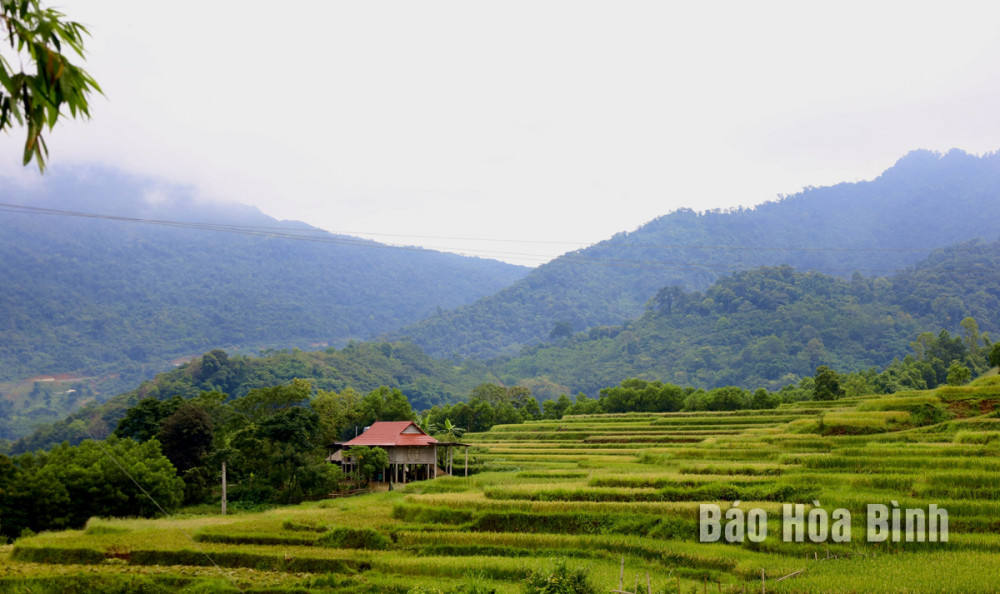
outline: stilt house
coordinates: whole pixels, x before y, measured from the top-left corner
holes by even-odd
[[[355,438],[337,445],[344,449],[356,446],[380,447],[388,453],[389,466],[383,476],[384,480],[404,483],[408,480],[431,479],[437,477],[439,471],[451,474],[453,463],[453,446],[466,446],[465,476],[468,476],[468,445],[455,442],[441,442],[426,433],[412,421],[400,421],[396,422],[376,422]],[[447,448],[446,469],[441,471],[437,465],[438,447]],[[342,464],[348,472],[355,461],[345,456],[341,456]],[[334,462],[336,454],[330,458]]]

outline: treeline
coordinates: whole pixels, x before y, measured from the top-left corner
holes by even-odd
[[[376,420],[405,420],[414,418],[412,407],[400,390],[382,387],[363,395],[349,388],[339,392],[314,389],[309,381],[297,379],[287,384],[252,389],[244,396],[233,399],[220,392],[203,392],[192,398],[176,396],[163,400],[148,396],[127,410],[111,436],[104,440],[86,440],[78,445],[61,444],[48,452],[26,453],[9,458],[0,454],[0,534],[9,539],[28,531],[82,527],[91,516],[131,516],[148,517],[175,510],[180,506],[217,500],[222,463],[226,464],[230,500],[236,505],[295,502],[307,498],[325,497],[341,486],[340,468],[325,461],[329,444],[354,436]]]
[[[581,392],[574,399],[563,393],[558,398],[543,400],[540,405],[530,391],[522,387],[506,387],[494,384],[484,384],[475,389],[467,402],[434,407],[425,414],[430,427],[441,427],[448,423],[463,431],[482,432],[500,424],[515,424],[538,419],[559,419],[566,415],[638,412],[713,411],[774,408],[780,404],[780,398],[764,389],[752,391],[736,387],[725,387],[707,390],[679,386],[635,378],[623,380],[620,385],[602,389],[598,398],[591,398]]]
[[[763,387],[773,391],[811,375],[821,364],[844,372],[886,367],[909,352],[912,339],[927,328],[945,328],[967,340],[966,318],[974,318],[981,343],[987,333],[1000,331],[1000,242],[976,242],[957,245],[937,252],[916,267],[891,277],[866,277],[856,273],[849,281],[820,274],[798,272],[786,265],[734,273],[719,280],[705,291],[689,291],[676,286],[664,287],[648,302],[646,314],[620,325],[595,327],[575,334],[556,324],[548,345],[528,348],[518,356],[495,367],[502,382],[530,386],[537,395],[548,397],[581,391],[591,396],[619,377],[646,377],[680,385],[708,388],[730,385],[751,389]],[[946,374],[939,366],[936,370],[940,383]],[[951,355],[942,355],[945,368],[950,365]]]
[[[901,360],[897,359],[881,371],[873,367],[862,371],[839,373],[828,366],[819,366],[812,375],[773,391],[760,387],[754,390],[733,386],[708,389],[681,386],[654,380],[628,378],[616,386],[602,388],[597,399],[580,392],[574,399],[565,394],[538,403],[527,388],[484,384],[473,390],[468,401],[434,407],[426,414],[432,427],[448,422],[468,431],[485,431],[496,424],[513,424],[536,419],[558,419],[567,415],[638,412],[677,412],[726,411],[775,408],[781,404],[807,400],[828,400],[844,397],[894,393],[898,391],[932,389],[942,385],[963,385],[973,377],[1000,365],[1000,342],[992,343],[987,335],[979,332],[977,323],[972,317],[962,320],[963,335],[953,337],[944,329],[938,334],[922,333],[909,345],[913,352]]]
[[[58,421],[38,427],[34,432],[8,445],[6,451],[18,453],[48,448],[65,441],[73,445],[89,438],[104,438],[115,428],[128,409],[147,396],[163,401],[175,397],[190,399],[203,392],[217,391],[235,398],[244,396],[251,390],[289,382],[296,378],[307,378],[318,390],[341,391],[349,387],[365,393],[383,386],[402,390],[416,409],[426,409],[436,404],[455,402],[468,395],[475,385],[496,380],[484,364],[473,361],[461,363],[434,360],[412,343],[352,343],[341,349],[329,348],[322,351],[303,351],[299,350],[267,351],[258,357],[230,355],[221,350],[215,350],[141,384],[138,388],[117,396],[102,404],[92,403]],[[6,421],[13,424],[19,420],[16,415]],[[0,432],[6,422],[0,418]]]
[[[81,528],[91,516],[151,517],[158,514],[160,507],[168,511],[175,510],[183,500],[185,485],[155,440],[143,443],[113,437],[100,442],[88,441],[76,446],[62,444],[47,452],[24,454],[11,458],[0,455],[0,541],[43,530]]]
[[[963,385],[972,378],[1000,365],[1000,342],[992,343],[987,334],[980,334],[975,320],[970,317],[962,321],[963,332],[961,336],[951,336],[945,329],[936,335],[930,332],[922,333],[910,345],[913,352],[902,359],[896,359],[880,372],[874,367],[860,371],[835,374],[837,382],[843,391],[838,396],[858,396],[878,394],[890,394],[903,390],[920,390],[931,389],[944,385]],[[789,393],[815,390],[815,378],[804,378],[798,386],[787,386],[779,393]]]

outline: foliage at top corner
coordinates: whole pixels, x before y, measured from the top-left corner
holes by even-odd
[[[72,117],[90,118],[88,99],[92,92],[102,92],[97,82],[84,70],[69,60],[71,56],[84,58],[84,40],[90,32],[79,22],[67,20],[64,14],[51,8],[44,8],[38,0],[0,0],[0,87],[0,132],[7,131],[16,124],[27,129],[23,157],[24,166],[34,160],[43,172],[49,152],[42,134],[46,127],[51,131],[66,109]],[[9,46],[10,52],[3,53]]]

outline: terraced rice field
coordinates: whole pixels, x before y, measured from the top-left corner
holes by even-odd
[[[652,592],[759,592],[895,592],[1000,591],[1000,415],[1000,378],[991,376],[966,387],[819,403],[798,403],[770,411],[582,416],[496,428],[465,438],[477,446],[473,457],[481,471],[470,477],[445,477],[386,492],[227,517],[185,516],[149,521],[92,519],[86,530],[41,534],[6,548],[0,561],[0,590],[57,592],[60,586],[142,585],[152,591],[199,587],[211,591],[450,592],[520,592],[525,575],[565,557],[571,567],[585,568],[599,591],[646,589],[647,573]],[[948,542],[867,542],[866,504],[928,509],[932,503],[948,511]],[[780,518],[784,503],[804,503],[804,510],[845,508],[851,512],[850,542],[784,542]],[[768,537],[761,542],[699,543],[699,505],[714,502],[723,510],[760,508],[767,512]]]

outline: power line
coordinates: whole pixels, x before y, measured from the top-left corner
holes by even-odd
[[[173,518],[172,514],[168,513],[155,497],[147,491],[129,471],[124,466],[120,461],[107,447],[104,441],[97,438],[88,427],[87,431],[90,436],[103,452],[125,475],[153,504],[164,516],[168,522],[173,523],[178,530],[187,537],[199,552],[214,566],[216,570],[230,581],[236,589],[243,593],[244,591],[232,576],[225,573],[222,569],[203,547],[198,542],[193,535],[183,528]]]
[[[321,229],[281,226],[259,226],[162,220],[101,214],[10,204],[0,204],[0,207],[56,215],[86,217],[197,228],[226,229],[267,232],[292,232],[296,234],[310,234],[359,237],[368,236],[455,241],[474,241],[479,242],[589,246],[603,245],[674,250],[679,249],[757,251],[843,252],[877,253],[882,252],[917,253],[927,253],[929,249],[889,248],[802,247],[790,246],[750,246],[637,243],[607,240],[596,243],[584,241],[496,238],[388,233],[371,231],[325,230]]]
[[[242,235],[353,246],[418,251],[450,251],[450,248],[435,246],[410,246],[392,245],[350,236],[343,232],[333,233],[321,229],[281,226],[260,226],[142,218],[4,203],[0,203],[0,211],[97,219],[238,234]],[[457,253],[467,256],[497,258],[519,258],[542,263],[552,261],[567,263],[663,270],[717,269],[728,270],[740,269],[745,266],[699,262],[669,262],[622,258],[607,258],[579,255],[569,252],[555,259],[544,254],[485,249],[464,249]],[[609,246],[646,249],[744,251],[806,252],[914,253],[929,253],[926,249],[790,247],[662,244],[651,244],[608,241],[593,245],[602,247]],[[363,233],[369,235],[389,237],[467,241],[580,245],[575,242],[544,240],[527,240],[393,234],[385,233]],[[874,273],[896,271],[894,267],[872,268],[805,267],[801,269],[822,272],[867,272]]]

